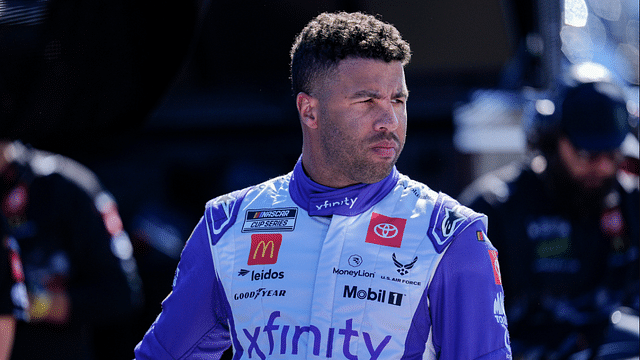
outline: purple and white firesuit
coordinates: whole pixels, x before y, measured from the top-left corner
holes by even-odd
[[[451,198],[401,174],[394,168],[389,176],[376,184],[360,184],[338,190],[320,185],[306,176],[299,161],[291,173],[208,201],[204,214],[184,248],[176,274],[172,293],[163,301],[163,310],[135,350],[136,359],[218,359],[229,346],[233,347],[234,359],[452,359],[511,359],[511,354],[497,252],[486,236],[486,217],[463,206]]]

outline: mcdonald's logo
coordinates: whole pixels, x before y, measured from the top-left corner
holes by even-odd
[[[264,265],[275,264],[277,261],[279,251],[282,241],[282,234],[251,234],[251,248],[247,265]]]

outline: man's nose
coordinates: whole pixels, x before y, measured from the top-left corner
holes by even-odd
[[[395,108],[393,103],[391,101],[385,102],[382,106],[380,115],[378,119],[375,124],[375,129],[378,131],[394,131],[398,128],[399,124],[399,117],[397,113],[398,110]]]

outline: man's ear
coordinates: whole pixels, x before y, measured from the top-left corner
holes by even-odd
[[[296,103],[299,115],[302,123],[306,126],[313,129],[317,128],[317,116],[316,116],[318,108],[318,100],[314,97],[310,95],[303,92],[299,92],[296,97]]]

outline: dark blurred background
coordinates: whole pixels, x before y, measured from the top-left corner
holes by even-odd
[[[50,0],[46,1],[0,0],[0,135],[76,159],[94,170],[117,199],[126,228],[133,237],[142,271],[164,280],[155,291],[166,295],[182,245],[203,212],[207,199],[290,171],[301,152],[301,131],[289,82],[288,53],[295,36],[311,18],[323,11],[365,11],[395,25],[412,46],[413,58],[405,72],[411,96],[408,104],[409,128],[406,148],[397,165],[400,171],[438,190],[456,196],[474,177],[525,152],[520,119],[524,91],[543,91],[559,74],[564,63],[593,60],[610,67],[627,86],[637,115],[638,83],[638,4],[636,0],[490,0],[478,2],[460,0],[436,1],[327,0],[311,1],[275,0],[224,1],[169,0],[160,2],[145,0]],[[145,257],[147,249],[155,249],[154,257]],[[152,312],[159,312],[159,303],[154,302]]]
[[[380,15],[382,19],[395,24],[413,47],[413,60],[406,71],[411,97],[409,107],[410,131],[405,153],[398,166],[401,171],[442,191],[456,193],[469,179],[464,166],[457,165],[452,136],[454,130],[452,112],[455,105],[468,99],[471,89],[502,87],[505,66],[517,55],[524,37],[539,27],[534,0],[469,2],[461,0],[444,1],[383,1],[327,0],[310,2],[286,0],[217,2],[213,1],[83,1],[65,0],[31,1],[0,1],[31,15],[21,24],[13,24],[7,10],[0,7],[0,19],[4,19],[0,34],[1,87],[0,133],[40,148],[70,156],[93,169],[118,199],[123,217],[130,221],[145,208],[162,206],[186,216],[187,228],[191,228],[201,215],[205,201],[219,194],[289,171],[301,152],[299,124],[289,82],[288,53],[295,36],[310,19],[322,11],[357,10]],[[522,61],[523,70],[508,80],[514,88],[526,83],[541,87],[544,81],[544,57],[536,55]]]

